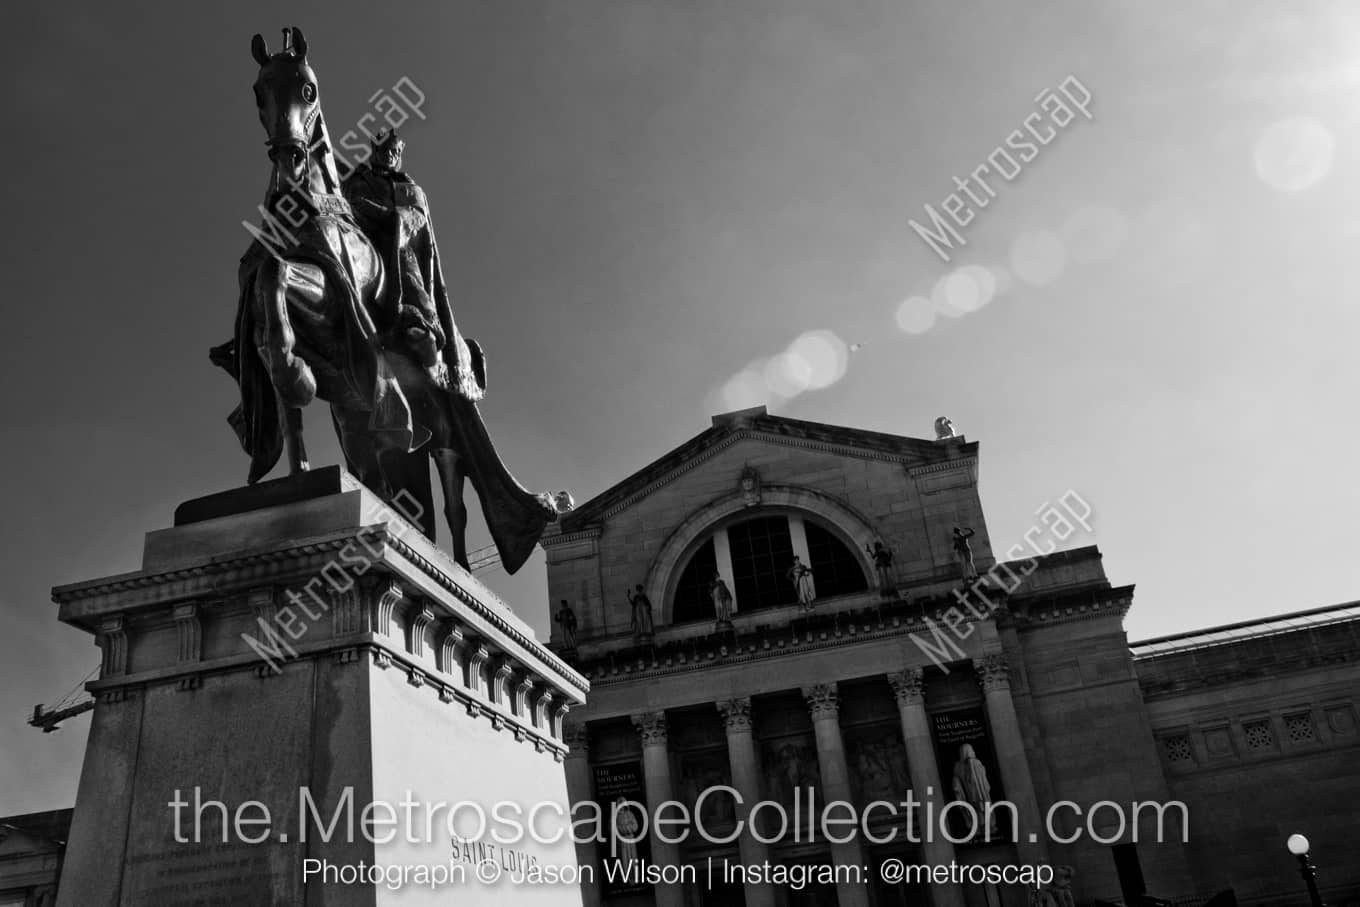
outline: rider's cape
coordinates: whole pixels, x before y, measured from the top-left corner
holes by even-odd
[[[513,574],[527,559],[552,516],[551,506],[519,484],[499,458],[475,402],[484,395],[486,383],[485,359],[478,345],[457,332],[431,231],[427,242],[430,261],[428,292],[436,308],[445,339],[444,356],[450,367],[450,388],[443,396],[450,410],[450,422],[456,451],[479,498],[486,523],[505,569]],[[420,453],[410,459],[409,470],[419,470],[428,491],[429,459],[420,448],[425,439],[414,434],[410,405],[387,364],[374,318],[358,300],[344,264],[327,249],[301,245],[282,253],[283,257],[315,264],[324,271],[327,287],[335,289],[345,329],[326,356],[305,357],[316,375],[323,399],[370,411],[370,431],[389,433],[394,447]],[[254,485],[278,463],[284,444],[282,412],[265,364],[256,349],[252,299],[259,268],[273,253],[256,240],[241,259],[235,338],[211,351],[211,360],[231,373],[239,385],[241,400],[227,419],[251,459],[247,482]],[[389,249],[377,249],[385,264],[394,258]],[[433,518],[423,520],[425,533],[433,536]],[[388,275],[387,284],[399,283],[395,275]]]

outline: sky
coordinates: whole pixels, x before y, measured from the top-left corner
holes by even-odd
[[[569,3],[463,1],[414,4],[22,4],[0,37],[11,138],[4,153],[6,329],[0,338],[1,496],[10,517],[1,551],[0,815],[72,805],[89,716],[47,736],[24,725],[34,703],[57,701],[98,663],[91,637],[57,623],[50,587],[137,568],[144,532],[167,526],[179,501],[244,484],[247,463],[225,421],[235,387],[206,357],[233,327],[237,263],[270,172],[252,96],[251,34],[303,28],[332,137],[350,130],[402,78],[426,97],[405,127],[406,168],[428,193],[459,327],[487,350],[491,385],[482,409],[502,457],[525,485],[589,498],[706,428],[713,413],[761,403],[778,415],[926,438],[940,414],[980,448],[980,489],[994,549],[1019,542],[1046,504],[1073,490],[1092,506],[1091,528],[1068,543],[1099,545],[1111,582],[1138,586],[1126,627],[1133,640],[1351,600],[1360,588],[1350,531],[1360,508],[1355,400],[1360,178],[1360,6],[1347,2],[940,2],[889,0],[573,0]],[[945,262],[914,229],[1062,84],[1080,85],[1092,101],[1010,179],[996,179]],[[512,578],[495,569],[482,577],[542,633],[548,620],[542,552]],[[307,413],[313,463],[340,461],[323,409]]]

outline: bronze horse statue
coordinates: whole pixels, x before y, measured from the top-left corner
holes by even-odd
[[[526,560],[547,524],[572,506],[566,493],[534,495],[518,484],[497,455],[475,404],[485,392],[485,362],[479,347],[456,330],[430,230],[425,256],[424,297],[437,318],[438,348],[412,343],[412,329],[399,317],[403,280],[391,271],[399,249],[378,249],[347,201],[323,114],[316,75],[307,60],[307,42],[299,28],[284,29],[284,48],[271,56],[261,35],[255,35],[250,50],[260,69],[253,90],[273,169],[262,210],[275,229],[259,233],[241,260],[235,337],[210,353],[238,382],[242,401],[229,419],[251,459],[248,481],[253,484],[273,469],[286,445],[291,474],[308,469],[300,410],[317,398],[328,403],[349,471],[385,500],[414,499],[421,530],[435,538],[431,459],[441,485],[455,559],[467,569],[465,479],[473,483],[504,567],[512,573]]]

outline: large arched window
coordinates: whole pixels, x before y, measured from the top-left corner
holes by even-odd
[[[819,599],[867,590],[869,583],[859,560],[838,534],[796,512],[769,512],[722,526],[702,539],[682,570],[675,587],[672,614],[674,623],[715,619],[709,588],[715,571],[728,579],[738,614],[797,603],[796,592],[787,574],[795,553],[800,554],[813,571],[813,582]]]
[[[729,526],[726,530],[731,559],[734,584],[733,593],[741,609],[747,611],[797,602],[794,588],[785,575],[792,562],[794,551],[788,520],[780,515],[753,519]]]
[[[710,537],[697,550],[686,566],[677,584],[674,601],[673,618],[675,623],[716,618],[710,591],[712,578],[717,569],[714,540]]]
[[[867,587],[866,578],[854,554],[833,534],[810,520],[804,523],[811,567],[818,596],[828,597],[864,591]]]

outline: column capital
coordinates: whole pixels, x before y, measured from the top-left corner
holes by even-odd
[[[1004,656],[1000,653],[991,653],[974,660],[973,664],[979,678],[979,682],[985,692],[997,691],[1010,689],[1009,673],[1009,666]]]
[[[924,704],[924,689],[925,685],[924,670],[920,668],[912,668],[888,674],[887,678],[897,703],[901,707],[911,705],[920,706]]]
[[[665,711],[658,711],[631,715],[631,719],[641,738],[643,746],[656,745],[664,746],[667,742],[667,724]]]
[[[750,710],[751,710],[751,701],[748,696],[715,702],[715,704],[722,716],[726,731],[730,734],[736,732],[750,733],[752,729]]]
[[[589,736],[586,724],[578,722],[572,722],[564,724],[563,731],[563,739],[569,749],[569,758],[584,758],[588,756],[589,748]]]
[[[801,691],[806,701],[813,719],[838,716],[839,706],[837,687],[834,682],[803,687]]]

